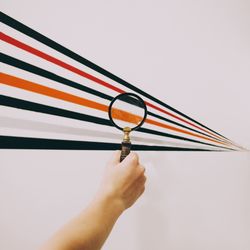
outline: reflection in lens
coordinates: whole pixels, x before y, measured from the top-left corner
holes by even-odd
[[[132,129],[140,125],[144,121],[146,109],[145,105],[142,99],[136,98],[138,97],[128,93],[127,94],[123,94],[118,96],[111,105],[110,110],[110,115],[112,119],[113,123],[121,129],[125,127],[129,127]]]

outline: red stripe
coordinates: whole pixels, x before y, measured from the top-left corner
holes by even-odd
[[[88,79],[102,85],[119,93],[124,93],[125,91],[106,82],[77,68],[66,63],[41,51],[34,48],[15,39],[7,35],[2,32],[0,32],[0,39],[19,48],[31,53],[46,60],[64,68]],[[221,139],[221,137],[194,124],[175,115],[153,104],[146,101],[145,102],[146,104],[151,107],[159,111],[190,125],[199,129],[216,137]]]
[[[169,112],[158,107],[153,104],[149,103],[146,100],[145,103],[146,104],[151,107],[157,110],[173,117],[181,121],[186,123],[199,129],[203,131],[204,132],[209,133],[209,134],[214,136],[220,139],[222,138],[220,137],[215,134],[211,133],[211,132],[204,129],[194,124],[179,117],[173,114],[169,113]]]
[[[71,71],[86,78],[102,85],[115,91],[119,93],[123,93],[126,92],[102,80],[83,71],[60,60],[49,55],[32,47],[21,42],[1,32],[0,37],[2,40],[15,46],[33,54],[46,60],[55,64]]]

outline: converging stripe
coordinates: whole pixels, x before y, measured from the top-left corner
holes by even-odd
[[[53,73],[35,66],[22,61],[5,54],[1,53],[0,54],[0,61],[15,67],[35,74],[60,83],[71,87],[94,95],[110,101],[114,98],[113,97],[101,92],[85,86],[70,80],[57,75]],[[192,128],[168,119],[159,115],[153,113],[147,110],[147,114],[164,121],[174,124],[178,126],[192,131],[209,137],[217,140],[224,141],[224,140],[219,139],[215,138],[212,136]]]
[[[0,21],[13,28],[32,38],[65,55],[86,66],[113,80],[126,87],[148,98],[170,110],[178,114],[208,130],[224,138],[225,139],[229,140],[229,139],[217,132],[211,129],[190,117],[183,113],[175,109],[169,105],[163,102],[131,84],[99,66],[77,54],[69,49],[63,46],[49,38],[34,30],[20,22],[7,15],[0,11]]]
[[[22,49],[35,55],[42,58],[55,64],[71,71],[77,74],[95,82],[115,91],[119,93],[124,93],[124,90],[123,90],[112,85],[106,82],[79,69],[51,56],[47,54],[21,42],[1,32],[0,34],[0,38],[4,41]],[[179,117],[163,109],[158,107],[153,104],[146,101],[145,102],[146,104],[151,107],[157,110],[173,117],[179,120],[199,129],[214,136],[218,137],[218,133],[215,133],[212,130],[208,129],[209,131],[206,130],[198,126]],[[136,88],[136,90],[135,91],[150,99],[155,101],[155,98]],[[127,87],[134,90],[135,87],[131,88],[132,85],[131,85],[127,83]],[[188,117],[181,113],[179,111],[175,110],[176,113],[178,113],[187,118]],[[167,105],[169,110],[171,110],[170,106]],[[0,17],[3,18],[5,17],[1,15]],[[159,100],[156,99],[157,101],[159,104]],[[118,82],[122,84],[119,80]],[[222,136],[224,138],[228,140],[228,139]],[[162,106],[166,106],[166,104]],[[161,101],[160,104],[162,105]],[[190,120],[189,116],[188,119]],[[210,132],[211,131],[214,133]]]
[[[4,136],[0,136],[0,149],[34,149],[57,150],[99,150],[103,151],[112,150],[116,150],[120,149],[120,144],[116,143],[95,142],[91,141],[74,141],[70,140],[48,139],[36,138],[20,137]],[[132,150],[137,151],[213,151],[213,150],[196,148],[180,148],[176,147],[156,146],[140,145],[136,144],[132,146]],[[216,152],[219,150],[215,150]]]
[[[0,73],[1,81],[4,84],[14,87],[19,88],[33,92],[48,96],[59,99],[69,102],[99,110],[101,111],[108,112],[108,106],[103,104],[80,97],[70,94],[57,90],[29,81],[16,77],[4,73]],[[176,132],[180,132],[189,135],[193,136],[223,145],[227,145],[227,143],[222,142],[197,134],[177,128],[173,127],[169,125],[146,118],[145,122],[154,125],[171,130]],[[140,120],[141,118],[128,112],[119,110],[115,110],[113,117],[122,120],[131,122],[137,124],[137,120]]]
[[[100,118],[76,112],[58,108],[32,102],[2,95],[0,95],[0,105],[20,109],[36,112],[68,118],[102,125],[107,126],[114,126],[109,119]],[[136,130],[143,133],[152,134],[159,136],[166,137],[179,140],[186,141],[219,148],[229,150],[233,150],[233,149],[208,143],[192,139],[166,133],[145,128],[140,128]]]

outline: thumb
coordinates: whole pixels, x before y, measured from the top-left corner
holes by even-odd
[[[114,151],[111,157],[108,162],[108,166],[112,165],[112,166],[116,165],[120,163],[120,156],[121,152],[120,150],[116,150],[115,153]]]
[[[138,165],[139,163],[139,159],[138,154],[132,151],[128,154],[128,155],[123,161],[121,164],[128,167],[134,167]]]

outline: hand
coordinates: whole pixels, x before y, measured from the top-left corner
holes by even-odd
[[[120,151],[116,151],[112,157],[107,165],[101,185],[97,196],[103,196],[107,197],[114,202],[120,206],[121,212],[133,205],[137,199],[141,196],[145,189],[145,184],[146,180],[145,173],[145,168],[139,163],[139,159],[137,153],[131,152],[120,164]]]
[[[106,239],[110,233],[116,221],[124,210],[133,205],[135,201],[139,198],[144,191],[146,178],[145,175],[145,168],[139,164],[138,155],[132,152],[120,163],[120,151],[116,151],[107,165],[100,188],[97,194],[90,204],[78,215],[60,229],[41,249],[44,250],[67,250],[74,249],[97,250],[101,249]]]

